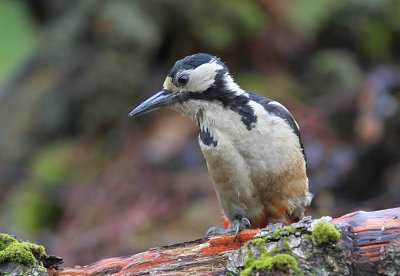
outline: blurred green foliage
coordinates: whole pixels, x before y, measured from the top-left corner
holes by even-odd
[[[40,181],[34,182],[30,180],[29,182],[23,183],[21,188],[15,190],[15,195],[13,197],[13,201],[9,203],[12,207],[9,213],[9,223],[19,231],[26,233],[30,233],[32,235],[36,235],[43,229],[43,225],[47,225],[47,227],[54,227],[60,213],[57,207],[51,199]]]
[[[226,0],[222,1],[192,1],[187,3],[189,10],[196,10],[196,20],[192,20],[196,31],[193,32],[200,40],[204,44],[212,49],[218,50],[230,48],[238,43],[239,37],[250,37],[267,30],[268,22],[267,15],[260,9],[260,5],[254,1],[232,0]],[[219,16],[214,16],[210,17],[210,11],[214,14]]]
[[[0,44],[0,83],[5,80],[11,73],[15,71],[20,64],[24,61],[33,50],[37,41],[37,28],[24,5],[21,1],[5,0],[0,2],[0,33],[2,37],[2,40]]]
[[[327,93],[340,93],[346,95],[353,93],[356,93],[361,84],[363,75],[362,70],[357,63],[354,56],[350,52],[342,50],[320,50],[313,58],[311,62],[311,67],[313,79],[312,81],[313,85],[313,89],[310,91],[315,93],[315,95],[323,95]]]
[[[241,87],[247,89],[245,90],[251,91],[266,97],[272,98],[278,100],[283,99],[287,101],[301,101],[304,91],[301,90],[302,88],[296,79],[292,78],[289,76],[283,76],[272,78],[268,78],[264,76],[254,73],[249,73],[245,74],[241,74],[237,79],[238,83],[240,83]]]
[[[56,142],[47,146],[39,151],[38,154],[33,157],[31,162],[32,166],[31,170],[34,177],[40,178],[43,183],[49,182],[52,183],[57,182],[66,181],[71,173],[73,169],[72,165],[76,159],[76,152],[75,148],[77,146],[71,142]]]

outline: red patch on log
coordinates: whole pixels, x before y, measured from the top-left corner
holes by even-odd
[[[238,249],[251,239],[257,234],[260,229],[247,229],[249,230],[244,230],[241,232],[239,234],[235,241],[234,242],[235,237],[233,236],[219,236],[210,238],[209,242],[210,246],[209,247],[205,247],[202,252],[205,256],[208,256],[227,251],[237,250]]]

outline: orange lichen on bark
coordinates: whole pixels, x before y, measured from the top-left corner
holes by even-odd
[[[250,230],[245,230],[240,233],[236,239],[236,242],[234,236],[222,236],[224,237],[219,236],[211,238],[210,238],[209,242],[210,246],[204,248],[202,252],[205,256],[209,256],[215,254],[227,251],[237,250],[238,249],[242,246],[248,241],[250,240],[258,233],[259,229],[248,229]]]

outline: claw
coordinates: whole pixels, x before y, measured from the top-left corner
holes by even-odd
[[[240,225],[236,225],[235,230],[235,235],[234,242],[235,242],[239,233],[240,227]]]
[[[247,228],[251,228],[251,223],[249,219],[244,217],[244,218],[241,219],[242,225],[246,226],[245,227],[243,230]]]
[[[240,219],[234,220],[229,228],[225,229],[217,227],[212,227],[206,231],[206,236],[222,235],[227,234],[234,234],[234,242],[235,242],[240,232],[247,228],[251,227],[250,219],[246,218],[242,218]]]

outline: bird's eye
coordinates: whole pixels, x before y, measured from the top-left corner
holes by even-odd
[[[189,79],[189,76],[187,75],[181,75],[178,79],[177,81],[180,86],[184,86],[188,83]]]

